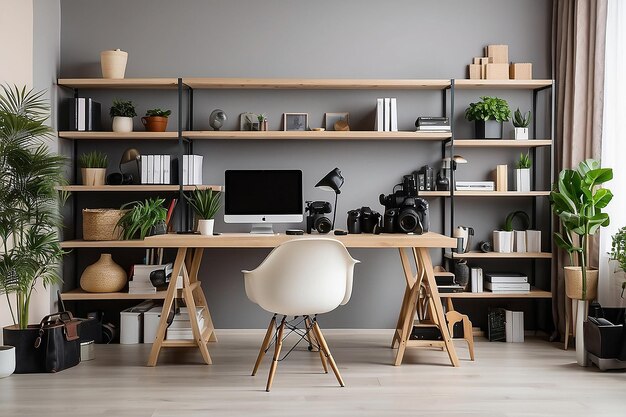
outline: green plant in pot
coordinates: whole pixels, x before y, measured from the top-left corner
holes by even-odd
[[[37,329],[28,328],[31,298],[36,284],[40,282],[47,286],[61,282],[58,272],[58,265],[64,253],[61,248],[57,232],[61,224],[59,205],[63,198],[56,189],[58,185],[66,183],[64,176],[66,162],[65,158],[49,151],[46,142],[53,130],[44,124],[49,114],[49,106],[43,98],[44,92],[35,92],[22,88],[2,86],[0,93],[0,295],[6,295],[13,325],[3,328],[4,343],[16,347],[16,372],[34,372],[39,370],[39,364],[25,358],[32,356],[34,341],[37,336]]]
[[[532,119],[532,112],[530,111],[524,114],[523,114],[518,107],[513,116],[512,122],[514,126],[514,138],[517,140],[526,140],[529,138],[528,131],[528,127]]]
[[[106,169],[108,165],[108,159],[107,155],[97,151],[93,151],[88,153],[82,154],[79,158],[79,163],[81,170],[82,181],[83,185],[94,186],[101,186],[105,184],[106,178]]]
[[[521,153],[520,156],[515,165],[515,187],[516,191],[521,192],[531,192],[531,183],[530,178],[532,163],[529,152],[526,153]]]
[[[111,108],[110,109],[110,115],[113,119],[112,124],[112,128],[113,132],[124,133],[133,132],[133,117],[137,116],[135,108],[131,100],[119,100],[115,99]]]
[[[140,119],[148,132],[163,132],[167,129],[168,118],[171,114],[171,110],[163,110],[159,108],[154,109],[146,110],[146,115]]]
[[[221,192],[210,189],[202,189],[196,188],[191,194],[191,196],[184,195],[198,217],[198,224],[197,229],[201,235],[213,236],[214,222],[214,218],[220,207]]]
[[[626,271],[626,227],[621,227],[615,235],[612,236],[612,243],[611,250],[609,253],[609,261],[614,261],[617,263],[617,267],[613,269],[613,274],[621,273],[621,292],[620,294],[621,298],[625,298],[626,290],[626,281],[624,274]]]
[[[550,195],[551,206],[554,213],[559,217],[560,231],[554,233],[554,241],[560,247],[566,250],[569,255],[571,266],[565,267],[565,276],[566,292],[569,298],[581,300],[589,300],[595,298],[597,291],[598,270],[589,266],[589,239],[599,231],[600,227],[609,225],[610,219],[608,213],[602,213],[602,209],[608,205],[613,196],[612,192],[605,188],[600,188],[600,185],[612,179],[614,175],[611,168],[601,168],[598,161],[590,159],[580,163],[576,169],[566,169],[561,171]]]
[[[506,100],[495,97],[481,96],[481,101],[474,103],[470,103],[465,112],[465,118],[469,121],[475,122],[475,131],[477,139],[498,139],[502,138],[502,123],[510,119],[510,109]]]
[[[165,199],[159,198],[151,198],[144,201],[137,201],[125,204],[120,209],[127,210],[119,220],[118,225],[123,231],[122,236],[122,240],[143,239],[148,236],[166,233],[166,226],[165,222],[167,215],[167,209],[164,207]]]

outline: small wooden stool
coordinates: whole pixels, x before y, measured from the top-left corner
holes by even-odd
[[[445,316],[447,321],[450,334],[453,339],[454,337],[454,333],[453,329],[455,324],[462,321],[463,327],[463,339],[467,342],[471,361],[474,361],[474,342],[473,335],[472,324],[468,316],[453,310],[446,312]]]

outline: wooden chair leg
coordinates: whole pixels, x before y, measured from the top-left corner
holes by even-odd
[[[271,320],[269,325],[265,336],[263,341],[253,370],[251,375],[254,377],[260,365],[265,354],[265,352],[268,347],[270,343],[271,337],[275,327],[276,317],[275,314]]]
[[[336,364],[330,352],[330,351],[317,322],[318,321],[313,321],[313,328],[315,332],[316,337],[320,344],[321,349],[323,350],[326,357],[340,385],[340,386],[344,387],[345,385],[343,380],[340,374]]]
[[[282,338],[286,320],[286,316],[283,316],[281,323],[278,329],[275,346],[275,350],[273,359],[270,370],[266,387],[266,391],[269,392],[271,388],[279,359],[282,346]]]
[[[308,332],[307,337],[308,341],[311,346],[314,344],[318,345],[318,351],[323,368],[325,373],[328,373],[328,369],[326,361],[324,355],[323,350],[320,348],[321,344],[315,335],[312,323],[308,316],[305,320],[305,325]]]

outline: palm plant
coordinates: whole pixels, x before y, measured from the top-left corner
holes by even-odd
[[[125,204],[120,208],[126,211],[117,224],[123,229],[122,239],[126,240],[138,238],[143,239],[149,235],[155,226],[165,222],[167,215],[167,210],[163,205],[165,200],[161,198],[151,198],[144,201],[137,201]]]
[[[65,183],[64,174],[65,158],[50,152],[44,141],[52,131],[45,123],[49,114],[49,107],[43,97],[44,92],[2,86],[0,93],[0,294],[6,295],[13,322],[25,330],[29,320],[29,306],[33,290],[37,281],[41,280],[45,286],[60,282],[57,266],[63,255],[56,230],[62,224],[58,206],[61,197],[56,189],[59,184]],[[17,295],[14,303],[10,294]]]

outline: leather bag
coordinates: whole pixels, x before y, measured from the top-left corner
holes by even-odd
[[[35,349],[41,350],[41,353],[45,372],[57,372],[77,365],[80,361],[80,347],[79,326],[80,320],[74,318],[70,312],[61,312],[44,317],[40,323],[38,336],[35,340]]]

